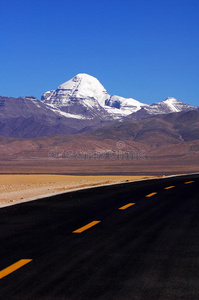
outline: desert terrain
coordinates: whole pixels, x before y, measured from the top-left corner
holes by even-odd
[[[189,112],[164,115],[141,120],[130,120],[122,123],[118,122],[113,125],[89,132],[81,133],[73,135],[60,135],[32,138],[28,138],[0,137],[0,203],[10,202],[22,199],[56,193],[75,188],[120,182],[128,180],[130,181],[142,178],[157,176],[197,173],[199,172],[199,111]]]
[[[2,174],[0,176],[0,204],[10,203],[15,201],[35,197],[40,197],[44,196],[48,194],[54,194],[62,192],[73,189],[81,188],[98,185],[115,183],[124,182],[127,180],[131,181],[135,180],[144,179],[150,178],[150,176],[84,176],[62,175],[48,175],[44,174],[36,175],[28,174],[24,175],[20,174],[16,175]]]

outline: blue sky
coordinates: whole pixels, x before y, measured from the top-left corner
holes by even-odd
[[[161,101],[170,96],[193,105],[199,105],[199,0],[133,0],[129,1],[107,0],[78,0],[74,1],[60,0],[53,1],[39,0],[1,0],[0,35],[1,44],[0,51],[1,68],[0,77],[0,95],[16,97],[20,96],[33,95],[39,98],[45,91],[56,88],[62,83],[70,79],[78,73],[86,73],[97,77],[110,94],[114,94],[125,97],[131,97],[142,102],[149,103]]]

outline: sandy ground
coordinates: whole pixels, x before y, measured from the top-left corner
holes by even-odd
[[[13,202],[17,200],[25,199],[38,196],[43,196],[50,193],[57,193],[62,192],[66,190],[79,188],[93,186],[101,184],[108,184],[113,183],[124,182],[127,180],[131,181],[136,180],[143,179],[152,178],[152,176],[84,176],[62,175],[9,175],[0,175],[0,204]]]

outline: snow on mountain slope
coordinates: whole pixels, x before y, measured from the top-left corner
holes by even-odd
[[[82,118],[91,119],[93,118],[106,119],[110,117],[109,114],[103,107],[106,100],[109,96],[107,92],[101,84],[97,79],[89,75],[85,74],[79,74],[74,77],[68,81],[62,84],[55,90],[49,91],[42,95],[41,101],[44,103],[65,113],[75,115],[75,118]]]
[[[75,98],[84,99],[84,98],[93,99],[97,100],[100,105],[104,107],[105,100],[107,99],[108,95],[107,91],[105,89],[102,85],[97,79],[92,76],[85,74],[78,74],[72,79],[62,84],[58,87],[58,90],[62,90],[67,94],[65,95],[71,96]]]
[[[124,115],[128,115],[139,110],[142,107],[149,106],[147,105],[142,103],[132,98],[124,98],[119,96],[113,95],[105,102],[106,106],[112,107],[117,109],[118,111]]]
[[[32,96],[15,98],[9,97],[0,97],[0,135],[25,138],[30,137],[34,137],[57,134],[72,134],[91,131],[95,129],[115,123],[116,121],[120,122],[132,119],[138,120],[150,117],[156,115],[188,111],[199,110],[199,108],[189,105],[171,97],[161,102],[148,105],[142,103],[131,98],[125,98],[114,95],[109,95],[101,83],[95,78],[86,74],[78,74],[70,80],[60,85],[57,89],[46,92],[42,97],[41,101]]]
[[[59,109],[67,113],[71,113],[76,115],[80,115],[79,118],[86,114],[87,118],[93,118],[97,116],[101,119],[117,119],[130,114],[138,110],[145,105],[131,98],[127,99],[122,97],[116,96],[110,96],[106,90],[100,82],[94,77],[87,74],[79,74],[74,77],[68,81],[60,85],[56,90],[48,91],[42,95],[41,101],[46,104],[50,105]]]
[[[9,137],[24,138],[32,138],[40,136],[47,136],[57,134],[73,134],[79,132],[82,128],[86,126],[88,121],[83,119],[78,119],[73,115],[67,115],[57,109],[51,107],[43,103],[39,100],[34,97],[21,97],[17,98],[9,97],[0,97],[0,135]]]
[[[70,104],[70,101],[75,99],[79,101],[82,101],[86,99],[90,99],[90,105],[95,105],[96,101],[99,105],[104,106],[105,101],[109,96],[105,89],[97,79],[92,76],[85,74],[79,74],[74,77],[68,81],[60,85],[57,89],[53,91],[49,91],[42,95],[42,100],[47,104],[52,104],[58,106],[64,106]]]
[[[141,107],[141,109],[136,112],[129,115],[128,118],[133,119],[141,119],[146,118],[150,116],[161,114],[166,114],[180,112],[185,111],[196,110],[199,108],[182,102],[172,97],[168,97],[166,100],[156,103],[154,103],[151,105]]]
[[[152,104],[149,108],[149,112],[153,114],[159,114],[164,113],[164,114],[168,113],[184,111],[191,110],[189,109],[193,109],[196,107],[193,107],[190,105],[182,102],[172,97],[168,97],[167,99],[161,102]]]

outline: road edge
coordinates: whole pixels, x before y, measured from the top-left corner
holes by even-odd
[[[114,183],[106,184],[101,184],[93,186],[90,186],[72,189],[67,190],[60,192],[46,194],[42,196],[42,195],[29,198],[22,199],[11,202],[10,203],[0,204],[0,209],[3,208],[16,205],[33,201],[40,200],[50,197],[64,194],[79,191],[84,190],[97,188],[107,186],[117,185],[122,184],[126,184],[136,182],[146,181],[155,180],[161,180],[166,178],[179,177],[189,175],[198,175],[199,173],[191,173],[189,174],[179,174],[166,176],[154,178],[140,179],[131,181]]]

